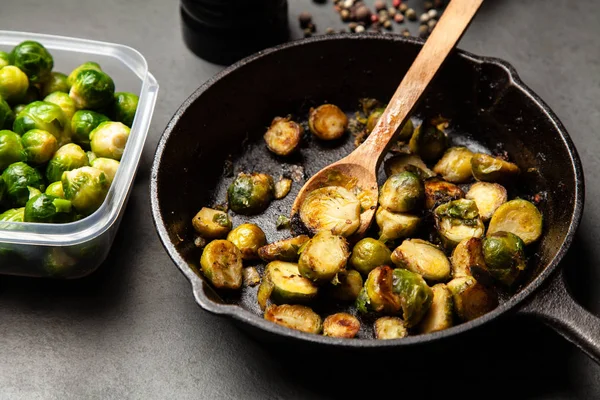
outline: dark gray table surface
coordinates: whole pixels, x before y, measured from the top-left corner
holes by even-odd
[[[415,390],[426,395],[445,393],[469,398],[600,399],[600,369],[570,344],[539,323],[508,318],[483,330],[483,339],[464,345],[473,352],[485,352],[497,345],[502,346],[485,363],[470,365],[452,360],[432,360],[431,372],[407,379],[394,375],[393,365],[342,365],[315,357],[318,368],[298,368],[284,355],[273,355],[226,321],[203,312],[195,303],[188,282],[176,269],[160,244],[152,222],[148,197],[149,172],[156,144],[171,115],[189,94],[222,67],[203,62],[188,51],[182,42],[177,0],[0,0],[0,29],[29,31],[95,39],[130,45],[143,53],[161,86],[154,118],[127,211],[109,258],[96,273],[79,281],[63,282],[0,276],[0,399],[184,399],[279,398],[283,399],[351,397],[391,393],[400,398]],[[600,268],[595,265],[600,259],[600,186],[598,179],[600,140],[600,52],[597,44],[600,31],[600,10],[592,0],[488,0],[459,46],[478,54],[504,58],[516,67],[524,81],[550,104],[571,134],[583,160],[587,186],[585,213],[579,233],[566,264],[575,295],[590,309],[600,314]],[[338,18],[326,6],[318,6],[307,0],[290,0],[290,12],[293,37],[301,36],[295,17],[302,9],[312,9],[319,29],[339,25]],[[421,0],[407,0],[407,4],[420,4]],[[470,378],[474,370],[479,372],[476,379]]]

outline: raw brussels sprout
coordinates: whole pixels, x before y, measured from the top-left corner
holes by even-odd
[[[8,130],[0,130],[0,171],[2,171],[10,165],[16,162],[27,160],[27,155],[23,146],[21,137],[17,134]]]
[[[398,268],[393,271],[393,292],[399,296],[403,314],[403,319],[407,327],[412,327],[417,325],[422,319],[424,315],[428,312],[432,302],[433,294],[432,290],[427,284],[421,275],[401,268]]]
[[[269,128],[266,132],[263,137],[269,150],[274,153],[281,156],[287,156],[295,152],[299,145],[304,131],[303,130],[302,126],[288,118],[276,117],[272,122]]]
[[[21,43],[13,48],[11,55],[12,64],[17,67],[25,73],[31,83],[42,83],[49,79],[52,70],[54,65],[52,56],[43,45],[37,42],[28,40]]]
[[[91,166],[100,170],[105,173],[105,174],[110,186],[113,181],[118,169],[120,165],[119,161],[108,158],[101,157],[99,158],[94,158],[90,164]],[[89,155],[88,158],[89,161]]]
[[[430,308],[421,321],[418,326],[418,331],[421,333],[427,333],[439,331],[453,327],[453,319],[454,307],[452,294],[445,284],[440,283],[435,285],[431,288],[433,296]]]
[[[28,187],[29,194],[28,197],[28,201],[37,196],[42,194],[42,191],[37,188],[33,187],[29,186],[31,187]]]
[[[447,286],[453,296],[453,301],[456,314],[461,321],[470,321],[483,315],[497,307],[498,303],[498,298],[496,292],[492,289],[481,284],[473,277],[468,276],[464,277],[455,278],[448,283]]]
[[[8,103],[0,95],[0,130],[4,127],[8,128],[12,128],[12,126],[15,116],[14,112],[11,109]]]
[[[24,222],[24,213],[25,209],[26,208],[22,207],[20,208],[10,209],[0,214],[0,222]]]
[[[315,108],[311,108],[309,115],[309,127],[312,133],[320,139],[325,140],[333,140],[341,138],[344,134],[348,126],[348,118],[340,108],[331,104],[325,104]]]
[[[98,158],[92,151],[86,151],[87,159],[88,157],[88,162],[91,164],[94,160]]]
[[[354,270],[341,270],[336,276],[332,282],[332,284],[329,288],[329,295],[337,300],[347,302],[347,301],[352,302],[356,300],[363,286],[363,279],[359,272]]]
[[[13,130],[18,134],[23,135],[28,131],[34,129],[39,129],[44,130],[52,134],[58,141],[59,147],[70,142],[70,135],[69,122],[66,116],[60,107],[55,104],[42,101],[36,101],[27,105],[16,117],[13,126]]]
[[[192,220],[193,227],[198,234],[207,239],[211,239],[224,238],[232,230],[232,223],[227,213],[222,211],[211,209],[212,208],[203,207],[194,217]]]
[[[292,305],[284,304],[282,305],[270,305],[266,310],[264,314],[264,318],[269,321],[288,328],[314,334],[319,334],[322,332],[323,326],[321,317],[308,307],[300,305]]]
[[[125,92],[118,92],[114,94],[113,112],[114,120],[122,123],[131,128],[138,105],[139,97],[133,93]]]
[[[258,249],[266,244],[266,236],[260,227],[251,223],[244,223],[229,232],[227,236],[227,240],[233,243],[240,251],[244,260],[251,260],[258,259]]]
[[[424,196],[424,190],[423,185],[417,176],[410,172],[405,171],[398,174],[391,175],[386,181],[380,190],[379,201],[381,206],[392,212],[406,212],[413,211],[421,206]]]
[[[90,215],[101,206],[108,192],[109,185],[105,175],[103,172],[95,168],[85,166],[80,168],[64,172],[61,179],[66,199],[71,201],[73,206],[77,212],[85,216]]]
[[[392,157],[391,157],[384,162],[384,171],[388,177],[392,175],[407,171],[411,172],[416,175],[422,180],[424,180],[435,176],[436,174],[428,168],[418,155],[412,154],[398,154]]]
[[[23,100],[24,97],[29,86],[29,82],[25,73],[15,66],[10,65],[0,69],[0,96],[10,103],[14,104]]]
[[[50,76],[48,80],[42,84],[41,89],[41,96],[45,97],[52,93],[57,92],[63,92],[68,94],[70,89],[70,85],[68,82],[68,78],[65,74],[58,72],[51,72]]]
[[[102,71],[100,66],[98,63],[94,62],[86,62],[77,67],[68,75],[67,80],[69,87],[72,86],[75,81],[76,78],[81,71],[88,70]]]
[[[11,121],[10,126],[11,130],[12,128],[12,122],[14,122],[14,116],[15,116],[19,113],[26,108],[27,105],[25,104],[18,104],[14,106],[12,110],[13,110],[13,121]],[[1,101],[1,97],[0,99]]]
[[[358,319],[352,315],[347,313],[335,313],[337,314],[330,315],[323,321],[323,333],[325,336],[345,338],[354,338],[360,329],[360,323]]]
[[[516,235],[509,232],[498,231],[486,237],[483,241],[483,255],[490,274],[498,281],[507,286],[511,286],[517,279],[520,275],[522,271],[526,269],[527,263],[525,252],[525,245],[521,239]]]
[[[72,121],[71,120],[73,116],[76,111],[76,108],[74,103],[67,93],[61,92],[54,92],[44,97],[43,101],[55,104],[59,106],[63,111],[68,121]]]
[[[285,197],[290,192],[292,184],[292,180],[287,178],[281,178],[274,186],[274,195],[275,199],[281,199]]]
[[[463,239],[452,252],[451,260],[452,268],[452,277],[454,278],[468,276],[472,276],[479,280],[484,284],[491,283],[488,269],[483,255],[482,242],[481,238],[472,237],[472,238]]]
[[[200,261],[202,273],[212,284],[215,288],[222,289],[240,289],[242,282],[242,256],[238,248],[232,243],[226,240],[219,239],[211,242],[203,249],[202,255]]]
[[[397,317],[384,316],[377,319],[374,324],[374,330],[376,339],[381,340],[397,339],[402,338],[408,336],[408,331],[405,325],[403,320]]]
[[[363,288],[357,297],[356,304],[358,311],[365,314],[369,311],[386,314],[397,314],[402,308],[400,297],[393,291],[393,270],[388,266],[379,266],[370,272]]]
[[[242,269],[242,281],[244,286],[248,287],[252,287],[257,285],[261,282],[260,276],[256,268],[254,267],[247,267]]]
[[[111,77],[102,71],[91,69],[85,69],[80,71],[73,77],[69,95],[73,100],[77,109],[98,109],[109,106],[114,100],[115,85]]]
[[[28,163],[40,165],[48,162],[57,151],[58,149],[58,141],[53,135],[46,131],[38,129],[33,129],[27,132],[21,137],[24,150],[26,154]]]
[[[448,259],[444,253],[436,246],[429,242],[419,239],[406,239],[392,253],[391,259],[393,263],[399,267],[404,268],[410,271],[422,275],[427,281],[444,281],[450,278],[451,267]]]
[[[0,69],[8,65],[10,65],[10,54],[4,51],[0,51]]]
[[[61,181],[51,183],[47,188],[46,187],[45,194],[59,198],[64,199],[65,197],[63,188],[62,183]]]
[[[450,147],[444,154],[434,167],[433,171],[442,176],[443,179],[449,182],[456,183],[464,183],[468,182],[472,179],[471,162],[473,155],[473,153],[465,147]]]
[[[102,157],[114,159],[120,161],[130,134],[130,128],[120,122],[106,121],[101,123],[91,131],[89,136],[91,149],[98,157]]]
[[[426,180],[424,183],[425,197],[425,207],[430,210],[432,210],[445,203],[466,197],[462,189],[456,185],[436,178]]]
[[[375,220],[380,229],[379,234],[380,235],[379,240],[384,243],[398,239],[403,239],[414,235],[419,227],[421,220],[419,216],[403,213],[393,213],[380,206],[376,211]]]
[[[45,223],[63,223],[73,221],[72,206],[70,201],[49,195],[45,194],[40,194],[27,201],[24,213],[24,222]]]
[[[72,117],[70,127],[71,127],[72,141],[86,149],[90,149],[90,134],[95,128],[103,122],[109,122],[109,118],[102,114],[88,110],[79,110],[74,113]]]
[[[89,166],[87,155],[81,147],[73,143],[69,143],[59,148],[53,155],[46,168],[46,177],[49,183],[60,181],[65,171],[70,171],[85,166]]]
[[[319,289],[309,280],[301,276],[299,272],[298,265],[294,263],[279,261],[274,261],[267,264],[265,271],[265,278],[272,287],[270,298],[275,304],[298,303],[304,303],[316,298]]]
[[[40,190],[44,190],[44,185],[43,178],[37,170],[22,162],[16,162],[7,167],[2,174],[2,178],[6,185],[6,191],[9,202],[14,207],[24,207],[28,200],[30,195],[29,187]]]
[[[432,162],[438,160],[445,152],[448,146],[448,137],[442,130],[438,129],[435,125],[424,122],[416,128],[409,142],[410,152],[417,154],[426,162]]]
[[[538,240],[541,235],[543,220],[542,215],[535,205],[528,201],[520,199],[514,199],[500,206],[494,213],[490,221],[488,229],[488,235],[501,231],[510,232],[520,237],[526,245],[530,244]]]
[[[367,119],[366,128],[367,132],[371,133],[381,116],[385,110],[384,106],[373,110],[369,115]],[[410,139],[413,133],[414,127],[412,122],[409,118],[402,127],[398,136],[398,141],[405,141]]]
[[[229,207],[235,212],[239,214],[251,215],[260,213],[268,207],[273,198],[274,184],[272,177],[270,175],[259,173],[254,173],[250,174],[240,173],[232,183],[228,186],[227,196]]]
[[[391,265],[391,250],[382,242],[372,238],[364,238],[355,244],[352,250],[350,261],[350,265],[365,276],[376,267],[383,265]]]
[[[497,183],[477,182],[471,186],[465,197],[467,199],[475,201],[481,217],[484,222],[489,221],[496,210],[499,207],[507,201],[507,192],[505,188]]]
[[[442,242],[446,248],[453,249],[463,239],[474,237],[482,237],[485,231],[485,227],[481,219],[476,205],[474,201],[465,199],[459,199],[441,205],[435,209],[434,213],[437,231]]]
[[[348,244],[342,236],[333,234],[329,231],[322,231],[318,233],[303,246],[298,264],[301,275],[308,279],[318,283],[323,283],[331,280],[340,271],[345,268],[349,254]]]
[[[1,175],[0,176],[0,207],[2,207],[6,196],[7,189],[6,184],[3,179]]]
[[[329,231],[337,235],[347,237],[353,234],[360,226],[360,218],[361,206],[360,202],[356,196],[348,190],[340,186],[328,186],[311,191],[304,200],[300,208],[300,218],[308,230],[312,233],[317,233],[323,231]]]
[[[297,261],[299,257],[299,248],[311,239],[306,235],[300,235],[295,237],[278,241],[261,247],[258,250],[258,256],[263,260],[268,262],[277,260],[284,261]]]
[[[520,169],[516,164],[508,162],[496,157],[481,153],[478,153],[473,155],[471,162],[472,173],[475,178],[480,181],[493,182],[508,182],[516,177],[520,173]]]

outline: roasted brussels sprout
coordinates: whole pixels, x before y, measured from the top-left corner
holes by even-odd
[[[105,175],[103,172],[95,168],[85,166],[77,169],[64,172],[61,179],[66,199],[71,201],[73,206],[77,212],[85,216],[90,215],[101,206],[108,192],[109,185]]]
[[[27,155],[23,146],[21,137],[17,134],[8,130],[0,130],[0,171],[2,171],[11,164],[21,161],[27,161]]]
[[[334,298],[340,301],[355,301],[357,298],[363,286],[363,280],[359,272],[354,270],[342,270],[337,274],[329,288],[329,295]]]
[[[8,65],[10,65],[10,54],[4,51],[0,51],[0,69]]]
[[[14,47],[11,53],[11,60],[13,65],[17,67],[25,73],[31,83],[42,83],[48,80],[54,65],[52,56],[43,45],[37,42],[28,40],[21,43]]]
[[[0,69],[0,97],[4,98],[8,103],[15,104],[18,102],[23,100],[29,86],[29,82],[25,73],[15,66],[10,65]]]
[[[0,214],[0,222],[24,222],[24,212],[25,208],[21,206],[21,208],[10,209]]]
[[[250,174],[240,173],[232,183],[228,186],[227,197],[229,206],[235,213],[248,215],[257,214],[265,210],[273,199],[274,185],[273,179],[270,175],[259,173],[254,173]]]
[[[266,310],[264,314],[265,319],[288,328],[314,334],[319,334],[322,332],[323,326],[321,317],[308,307],[300,305],[292,305],[285,304],[281,305],[270,305]]]
[[[22,162],[18,162],[12,164],[6,168],[2,174],[2,178],[6,185],[6,192],[9,203],[14,207],[24,207],[28,200],[29,200],[30,192],[29,188],[44,190],[44,184],[43,179],[37,170]]]
[[[69,143],[59,148],[53,155],[46,168],[46,177],[49,183],[60,181],[64,172],[73,170],[85,166],[89,166],[87,154],[85,152],[81,147],[73,143]]]
[[[490,277],[488,269],[483,256],[482,242],[481,238],[472,237],[464,239],[456,246],[452,253],[451,259],[452,269],[452,277],[454,278],[468,276],[472,276],[486,284],[490,283]]]
[[[49,79],[42,84],[41,89],[41,96],[45,97],[52,93],[57,92],[63,92],[68,94],[70,89],[70,85],[68,82],[68,78],[65,74],[58,72],[51,72]]]
[[[391,259],[393,263],[398,266],[421,275],[428,281],[444,281],[450,278],[451,267],[448,259],[442,250],[431,243],[420,239],[406,239],[392,253]]]
[[[448,146],[448,137],[444,132],[432,124],[424,122],[416,128],[409,142],[410,152],[417,154],[426,162],[432,162],[438,160],[445,152]]]
[[[263,260],[268,262],[277,260],[284,261],[297,261],[299,257],[299,248],[311,239],[305,235],[300,235],[289,239],[286,239],[262,246],[258,250],[258,256]]]
[[[472,276],[455,278],[448,283],[447,286],[453,296],[454,310],[461,321],[468,321],[477,318],[493,310],[498,304],[498,299],[497,294],[492,288],[485,286],[480,283]]]
[[[297,303],[304,303],[316,298],[319,289],[309,280],[300,275],[298,265],[294,263],[279,261],[275,261],[268,263],[265,269],[265,278],[272,287],[269,298],[276,304]]]
[[[352,315],[347,313],[335,313],[337,314],[330,315],[323,321],[323,333],[325,336],[345,338],[354,338],[360,329],[360,323],[358,319]]]
[[[330,104],[325,104],[315,108],[311,108],[309,115],[309,127],[312,133],[320,139],[325,140],[333,140],[341,138],[344,134],[348,126],[348,119],[345,113],[337,106]]]
[[[514,199],[500,206],[494,213],[490,221],[488,229],[488,235],[501,231],[510,232],[520,237],[526,245],[530,244],[538,240],[542,232],[543,218],[539,210],[529,201],[521,199]]]
[[[422,333],[427,333],[439,331],[447,329],[453,326],[453,319],[454,307],[452,294],[445,284],[435,284],[431,289],[433,294],[431,305],[428,311],[424,316],[418,326],[418,331]]]
[[[333,234],[329,231],[322,231],[318,233],[303,246],[298,264],[301,275],[308,279],[318,283],[323,283],[331,280],[340,271],[345,268],[349,254],[348,244],[342,236]]]
[[[64,199],[65,197],[63,188],[62,183],[61,181],[51,183],[47,188],[46,187],[45,194],[58,198]]]
[[[111,77],[102,71],[91,69],[82,69],[73,77],[69,95],[73,100],[77,109],[98,109],[109,106],[114,100],[115,85]]]
[[[40,194],[27,201],[24,213],[24,222],[47,223],[62,223],[69,222],[73,220],[71,201],[45,194]]]
[[[274,186],[274,195],[275,199],[281,199],[285,197],[290,192],[292,184],[292,180],[287,178],[281,178]]]
[[[281,156],[286,156],[295,152],[299,145],[303,134],[303,127],[289,118],[275,117],[269,128],[264,135],[264,139],[269,150],[274,153]]]
[[[106,121],[101,123],[89,133],[91,150],[99,157],[109,158],[120,161],[130,134],[130,128],[120,122]]]
[[[471,161],[472,173],[475,178],[480,181],[493,182],[508,182],[516,177],[520,173],[520,169],[516,164],[505,161],[499,158],[482,153],[473,154]]]
[[[453,249],[463,239],[474,237],[482,237],[485,231],[485,227],[479,215],[477,207],[474,201],[465,199],[459,199],[441,205],[435,209],[434,213],[437,231],[442,242],[446,248]]]
[[[425,208],[432,210],[445,203],[466,197],[464,193],[457,185],[435,178],[426,180],[424,183],[425,199]]]
[[[90,134],[95,128],[103,122],[110,121],[109,118],[102,114],[88,110],[79,110],[74,113],[72,117],[70,127],[71,125],[72,140],[83,148],[88,149],[90,148]]]
[[[376,211],[375,220],[380,229],[379,232],[379,240],[385,243],[399,239],[407,238],[415,234],[421,223],[421,218],[415,215],[404,213],[393,213],[380,206]]]
[[[401,268],[398,268],[393,271],[393,291],[399,298],[402,309],[404,322],[407,327],[412,327],[418,324],[430,308],[433,296],[433,292],[421,275]]]
[[[136,112],[138,104],[139,98],[138,96],[132,93],[126,92],[118,92],[114,94],[113,112],[114,120],[122,123],[131,128]]]
[[[194,217],[192,220],[192,224],[196,232],[206,239],[211,239],[224,238],[232,230],[232,223],[227,213],[222,211],[211,209],[212,208],[203,207]]]
[[[472,178],[471,161],[473,154],[470,150],[465,147],[450,147],[444,154],[434,167],[433,171],[442,176],[443,179],[449,182],[456,183],[464,183],[469,182]]]
[[[388,177],[392,175],[407,171],[411,172],[416,175],[422,180],[429,178],[434,177],[435,173],[428,168],[418,155],[412,154],[398,154],[392,157],[391,157],[384,162],[384,171]]]
[[[483,255],[488,269],[493,278],[507,286],[511,286],[517,279],[520,275],[522,271],[526,269],[527,263],[525,252],[525,245],[521,239],[516,235],[509,232],[498,231],[486,237],[483,241]]]
[[[27,162],[39,165],[44,164],[49,161],[58,149],[58,141],[53,135],[46,131],[38,129],[32,129],[24,134],[22,137],[22,144],[27,157]]]
[[[251,260],[258,259],[258,249],[266,244],[266,237],[261,228],[254,224],[250,223],[244,223],[229,232],[226,239],[228,240],[237,246],[241,253],[244,260]]]
[[[360,218],[361,206],[360,202],[356,196],[348,190],[340,186],[328,186],[311,191],[304,200],[300,208],[300,218],[308,230],[312,233],[317,233],[323,231],[329,231],[337,235],[347,237],[353,234],[360,226]]]
[[[393,270],[388,266],[379,266],[371,271],[368,276],[363,288],[357,297],[356,304],[358,311],[365,314],[369,311],[386,314],[397,314],[402,308],[400,297],[393,291]]]
[[[211,282],[213,286],[219,289],[240,289],[242,282],[242,256],[239,249],[232,243],[226,240],[218,239],[209,243],[203,250],[200,261],[202,274]]]
[[[55,104],[42,101],[36,101],[27,105],[16,117],[13,126],[13,130],[18,134],[23,135],[28,131],[34,129],[39,129],[44,130],[52,134],[58,141],[59,147],[70,142],[70,136],[69,121],[60,107]]]
[[[260,276],[256,268],[254,267],[247,267],[242,269],[242,281],[244,286],[248,287],[252,287],[257,285],[261,282]]]
[[[99,64],[95,62],[87,62],[82,64],[77,67],[69,74],[67,78],[67,82],[69,86],[72,86],[76,78],[81,71],[88,70],[102,71],[102,70]]]
[[[63,112],[67,118],[68,122],[70,122],[73,116],[76,111],[75,102],[70,98],[68,94],[63,92],[54,92],[44,97],[43,101],[55,104],[59,106],[63,111]]]
[[[502,186],[496,183],[478,182],[471,186],[465,197],[467,199],[475,201],[481,217],[484,222],[489,221],[496,209],[507,201],[507,190]]]
[[[384,106],[373,110],[369,115],[367,119],[366,127],[367,133],[371,133],[381,116],[385,110]],[[398,140],[403,141],[409,140],[411,138],[414,128],[412,121],[409,118],[402,127],[398,136]]]
[[[380,191],[379,198],[379,202],[381,206],[392,212],[406,212],[413,211],[421,206],[424,196],[424,190],[423,185],[417,176],[410,172],[405,171],[400,173],[392,175],[385,182]]]
[[[364,238],[355,244],[352,250],[350,261],[350,265],[365,276],[376,267],[383,265],[391,265],[391,250],[382,242],[372,238]]]
[[[119,161],[110,158],[98,157],[100,158],[95,158],[90,162],[90,166],[98,169],[105,173],[105,174],[110,186],[113,181],[118,169],[120,165]],[[89,155],[88,158],[89,161]]]
[[[8,103],[0,95],[0,130],[4,127],[8,128],[12,128],[12,126],[15,116],[14,112],[11,109]]]
[[[408,331],[403,320],[397,317],[386,316],[378,318],[375,322],[374,325],[375,338],[379,340],[399,339],[408,336]]]
[[[276,220],[276,228],[277,230],[286,229],[290,229],[291,225],[291,223],[290,218],[284,215],[279,215]]]

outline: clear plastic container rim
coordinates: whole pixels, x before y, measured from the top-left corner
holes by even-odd
[[[0,45],[13,46],[25,40],[38,41],[50,50],[60,50],[113,57],[121,62],[142,80],[138,106],[129,137],[121,162],[106,198],[101,207],[88,217],[72,223],[56,224],[0,222],[0,243],[6,243],[45,246],[71,246],[81,244],[100,236],[115,223],[126,200],[136,172],[152,118],[159,88],[158,82],[148,70],[147,61],[141,53],[130,47],[120,44],[77,38],[35,33],[0,30]]]

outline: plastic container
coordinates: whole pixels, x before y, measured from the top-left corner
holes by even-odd
[[[9,51],[17,44],[25,40],[38,41],[50,51],[54,59],[54,70],[67,73],[85,61],[95,61],[115,80],[116,91],[128,91],[139,95],[139,104],[120,166],[103,205],[93,214],[76,222],[65,224],[14,223],[0,222],[0,274],[40,277],[77,278],[90,274],[106,259],[119,226],[137,170],[156,102],[159,85],[148,69],[146,60],[138,51],[122,45],[82,39],[24,32],[0,31],[0,50]]]

